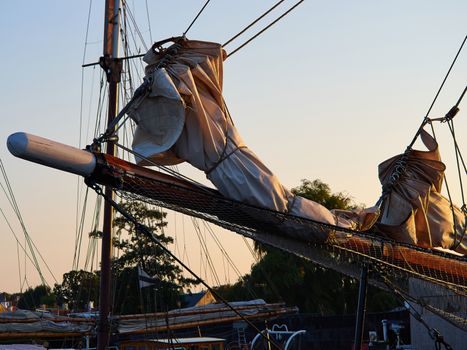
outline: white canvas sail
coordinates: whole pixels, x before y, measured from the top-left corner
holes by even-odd
[[[385,191],[382,203],[382,214],[377,227],[382,233],[398,241],[426,247],[440,247],[454,250],[462,254],[467,254],[466,219],[466,214],[441,194],[445,166],[441,159],[437,141],[425,131],[421,130],[420,137],[427,150],[425,151],[412,149],[404,154],[395,156],[385,161],[379,165],[379,177]]]
[[[168,102],[164,99],[150,94],[130,115],[136,121],[151,117],[149,113],[141,118],[145,110],[150,110],[149,106],[159,105],[158,109],[172,112],[171,118],[175,124],[180,120],[185,120],[183,130],[179,136],[171,129],[178,138],[174,144],[168,143],[162,148],[159,144],[152,148],[148,146],[148,142],[138,137],[134,139],[133,148],[151,161],[161,164],[173,164],[178,159],[185,161],[205,172],[208,178],[224,196],[250,204],[315,220],[324,223],[349,228],[359,228],[360,217],[355,214],[356,221],[345,218],[339,218],[330,211],[318,203],[293,195],[250,149],[244,143],[226,110],[222,95],[223,63],[225,53],[220,44],[186,40],[181,42],[173,58],[160,67],[163,56],[150,50],[144,58],[147,63],[146,74],[156,82],[163,73],[165,78],[170,77],[172,83],[181,97],[178,101],[178,108],[173,108],[173,101]],[[284,224],[287,233],[298,237],[316,241],[324,241],[330,233],[327,229],[312,233],[294,224]],[[161,123],[138,123],[137,134],[153,135],[160,133]],[[141,159],[137,159],[141,163],[145,162]]]
[[[208,178],[225,197],[258,206],[345,228],[364,230],[372,227],[380,214],[377,207],[359,211],[331,211],[316,202],[293,195],[251,150],[244,143],[229,114],[222,97],[223,63],[225,53],[220,44],[207,42],[183,40],[171,48],[169,60],[163,54],[151,50],[145,55],[147,77],[153,80],[153,87],[150,95],[134,108],[130,115],[138,124],[133,146],[144,158],[136,159],[141,164],[148,164],[147,159],[158,164],[172,164],[185,161],[205,172]],[[465,253],[465,215],[456,207],[451,208],[449,201],[440,194],[444,165],[440,159],[436,142],[426,133],[422,132],[421,137],[428,148],[427,152],[412,150],[407,154],[408,162],[403,175],[391,188],[382,202],[383,215],[377,226],[381,233],[395,240],[427,247],[455,248],[458,252]],[[332,232],[325,228],[310,230],[294,223],[280,223],[280,230],[291,236],[319,242],[326,240]],[[402,156],[396,156],[380,164],[380,177],[382,184],[386,186]]]

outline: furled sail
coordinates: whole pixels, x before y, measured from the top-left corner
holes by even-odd
[[[280,183],[278,179],[244,143],[227,111],[222,95],[223,63],[225,53],[220,44],[206,42],[184,40],[172,47],[169,60],[163,53],[158,53],[151,50],[145,55],[147,77],[152,81],[152,90],[148,97],[134,107],[130,115],[138,124],[132,148],[143,157],[136,162],[147,164],[148,160],[160,164],[174,164],[181,161],[185,161],[205,172],[208,178],[225,197],[281,212],[285,212],[329,224],[349,228],[358,228],[358,222],[345,218],[340,218],[318,203],[294,195]],[[318,230],[312,233],[296,225],[284,223],[282,228],[290,235],[315,241],[324,241],[329,235],[329,230]],[[178,130],[178,122],[184,120],[183,131]],[[166,125],[172,119],[173,127]]]
[[[382,214],[377,225],[377,229],[394,240],[426,247],[440,247],[454,250],[463,254],[467,254],[467,240],[465,236],[467,223],[465,214],[440,193],[443,181],[445,166],[441,160],[437,143],[431,135],[422,129],[420,136],[428,151],[423,151],[411,149],[406,153],[392,157],[379,165],[379,177],[383,187]]]
[[[380,212],[377,207],[359,211],[330,211],[318,203],[293,195],[244,143],[231,119],[222,97],[223,63],[225,53],[220,44],[200,41],[181,40],[168,49],[157,52],[151,49],[145,56],[147,80],[152,82],[152,92],[131,109],[130,116],[138,123],[132,148],[142,157],[136,159],[139,164],[174,164],[185,161],[205,172],[208,178],[225,197],[253,205],[314,220],[323,223],[351,229],[365,230],[373,226]],[[433,140],[424,132],[422,136],[430,152],[412,151],[409,155],[408,177],[391,187],[382,204],[385,215],[379,221],[378,228],[382,233],[396,240],[428,247],[432,245],[451,248],[455,235],[448,227],[452,228],[453,219],[445,218],[447,208],[451,211],[447,200],[439,194],[444,166],[441,162]],[[313,232],[294,223],[284,222],[279,224],[281,231],[291,236],[321,243],[329,237],[333,231],[324,227]],[[389,180],[399,158],[395,157],[380,165],[380,177],[384,186]],[[465,228],[465,219],[459,209],[454,208],[456,225]],[[462,242],[456,246],[462,253],[465,246]]]

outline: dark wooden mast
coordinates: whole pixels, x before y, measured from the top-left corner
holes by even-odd
[[[121,71],[121,62],[118,58],[119,38],[119,16],[120,0],[105,0],[105,18],[104,39],[103,56],[100,60],[101,67],[105,70],[107,77],[109,95],[108,106],[108,118],[107,125],[110,125],[117,113],[118,101],[118,85],[120,81]],[[99,321],[97,335],[97,350],[103,350],[108,346],[110,338],[110,329],[109,316],[111,312],[111,270],[112,248],[112,232],[113,212],[112,208],[108,202],[104,202],[103,235],[102,234],[101,266],[99,308]],[[106,154],[115,156],[115,145],[111,142],[107,142]],[[107,186],[104,192],[109,196],[113,196],[112,189]]]

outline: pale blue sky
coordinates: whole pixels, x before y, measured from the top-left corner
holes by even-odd
[[[288,187],[297,186],[302,178],[319,178],[330,184],[334,191],[346,191],[357,201],[370,205],[379,197],[380,189],[377,177],[377,165],[385,159],[404,150],[418,127],[467,31],[467,1],[313,1],[307,0],[281,22],[225,62],[224,95],[237,126],[249,147],[254,150]],[[31,235],[58,279],[71,267],[74,248],[76,197],[76,177],[24,162],[11,156],[5,146],[6,136],[17,131],[25,131],[74,145],[78,145],[80,102],[81,70],[89,1],[17,1],[2,2],[0,17],[0,41],[2,45],[0,94],[3,108],[2,117],[0,156],[7,170],[24,219]],[[194,39],[224,42],[272,5],[275,1],[212,1],[187,36]],[[204,1],[148,1],[153,40],[182,34]],[[1,249],[0,290],[15,291],[19,289],[16,243],[4,220],[0,218]],[[465,48],[431,115],[443,115],[457,99],[467,81],[467,52]],[[94,0],[85,62],[96,62],[102,51],[103,1]],[[247,271],[252,260],[243,242],[235,236],[216,229],[231,248],[233,258],[242,271]],[[186,226],[179,238],[191,244],[191,264],[202,269],[190,221],[179,216],[169,223],[169,232]],[[144,0],[129,1],[146,41],[150,43]],[[461,149],[465,151],[466,107],[465,101],[456,122]],[[452,143],[440,129],[441,145],[447,164],[452,164]],[[17,234],[22,235],[4,196],[0,192],[0,207],[7,215]],[[93,70],[85,71],[85,91],[90,94]],[[27,266],[29,283],[36,285],[39,281],[32,268]],[[288,2],[261,24],[267,23],[294,3]],[[190,168],[182,167],[191,176],[201,180],[205,177]],[[227,47],[227,52],[242,43],[241,39]],[[89,99],[87,94],[84,112],[87,119]],[[96,68],[94,75],[97,84],[99,72]],[[257,31],[252,29],[244,38]]]

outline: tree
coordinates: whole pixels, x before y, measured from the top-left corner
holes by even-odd
[[[121,251],[121,255],[113,260],[113,268],[116,278],[115,303],[114,312],[123,314],[154,311],[155,309],[166,310],[179,305],[181,291],[195,283],[195,280],[184,277],[181,268],[176,265],[172,257],[167,254],[162,248],[142,232],[138,232],[134,224],[121,216],[117,216],[113,222],[116,229],[116,235],[113,245]],[[173,242],[172,238],[165,235],[162,230],[168,224],[165,220],[166,214],[157,208],[149,206],[140,202],[133,201],[121,203],[125,210],[131,213],[139,223],[143,224],[151,229],[155,237],[162,245],[167,246]],[[138,283],[138,265],[149,275],[157,277],[158,281],[157,285],[140,289]]]
[[[89,301],[93,301],[97,304],[99,296],[99,277],[98,273],[81,270],[73,270],[63,274],[63,281],[61,285],[55,284],[54,288],[54,292],[57,298],[57,303],[60,307],[65,302],[67,302],[70,309],[77,311],[83,311],[87,310]]]
[[[20,297],[17,304],[18,308],[23,309],[35,310],[37,308],[41,307],[42,305],[53,306],[55,302],[55,295],[51,291],[51,287],[44,285],[40,285],[33,288],[31,287],[26,290]]]
[[[290,305],[298,306],[302,312],[325,314],[341,314],[355,311],[356,307],[358,291],[358,281],[295,256],[270,247],[255,243],[255,249],[260,253],[261,259],[252,266],[251,272],[234,285],[220,289],[229,300],[236,297],[246,298],[252,294],[271,302],[277,302],[282,301]],[[332,193],[329,185],[319,180],[302,180],[301,185],[291,190],[295,194],[313,200],[330,209],[351,209],[356,207],[350,196],[342,193]],[[373,311],[382,311],[397,305],[396,299],[392,295],[370,287],[368,291],[368,310]]]
[[[138,231],[134,224],[118,214],[113,221],[115,229],[115,236],[113,240],[113,245],[120,253],[112,260],[113,300],[113,313],[120,314],[147,312],[158,310],[165,310],[178,306],[182,289],[197,283],[195,280],[184,277],[181,270],[174,261],[162,248],[143,233]],[[62,285],[56,284],[54,289],[59,305],[67,301],[71,309],[78,310],[86,310],[89,301],[93,301],[97,304],[99,297],[99,272],[91,272],[80,270],[64,273]],[[168,224],[165,220],[166,214],[160,210],[140,202],[133,201],[120,204],[125,210],[133,215],[139,224],[143,224],[152,230],[154,236],[164,247],[173,242],[172,238],[165,235],[162,230]],[[138,267],[140,267],[148,274],[156,277],[158,281],[156,285],[140,289],[138,282]],[[103,234],[99,231],[92,231],[89,236],[100,238]]]
[[[302,182],[300,186],[296,187],[291,190],[293,194],[312,200],[324,206],[329,209],[352,209],[356,207],[356,206],[351,197],[341,192],[337,193],[332,193],[329,185],[325,183],[318,179],[311,181],[306,179],[302,179],[301,182]]]

